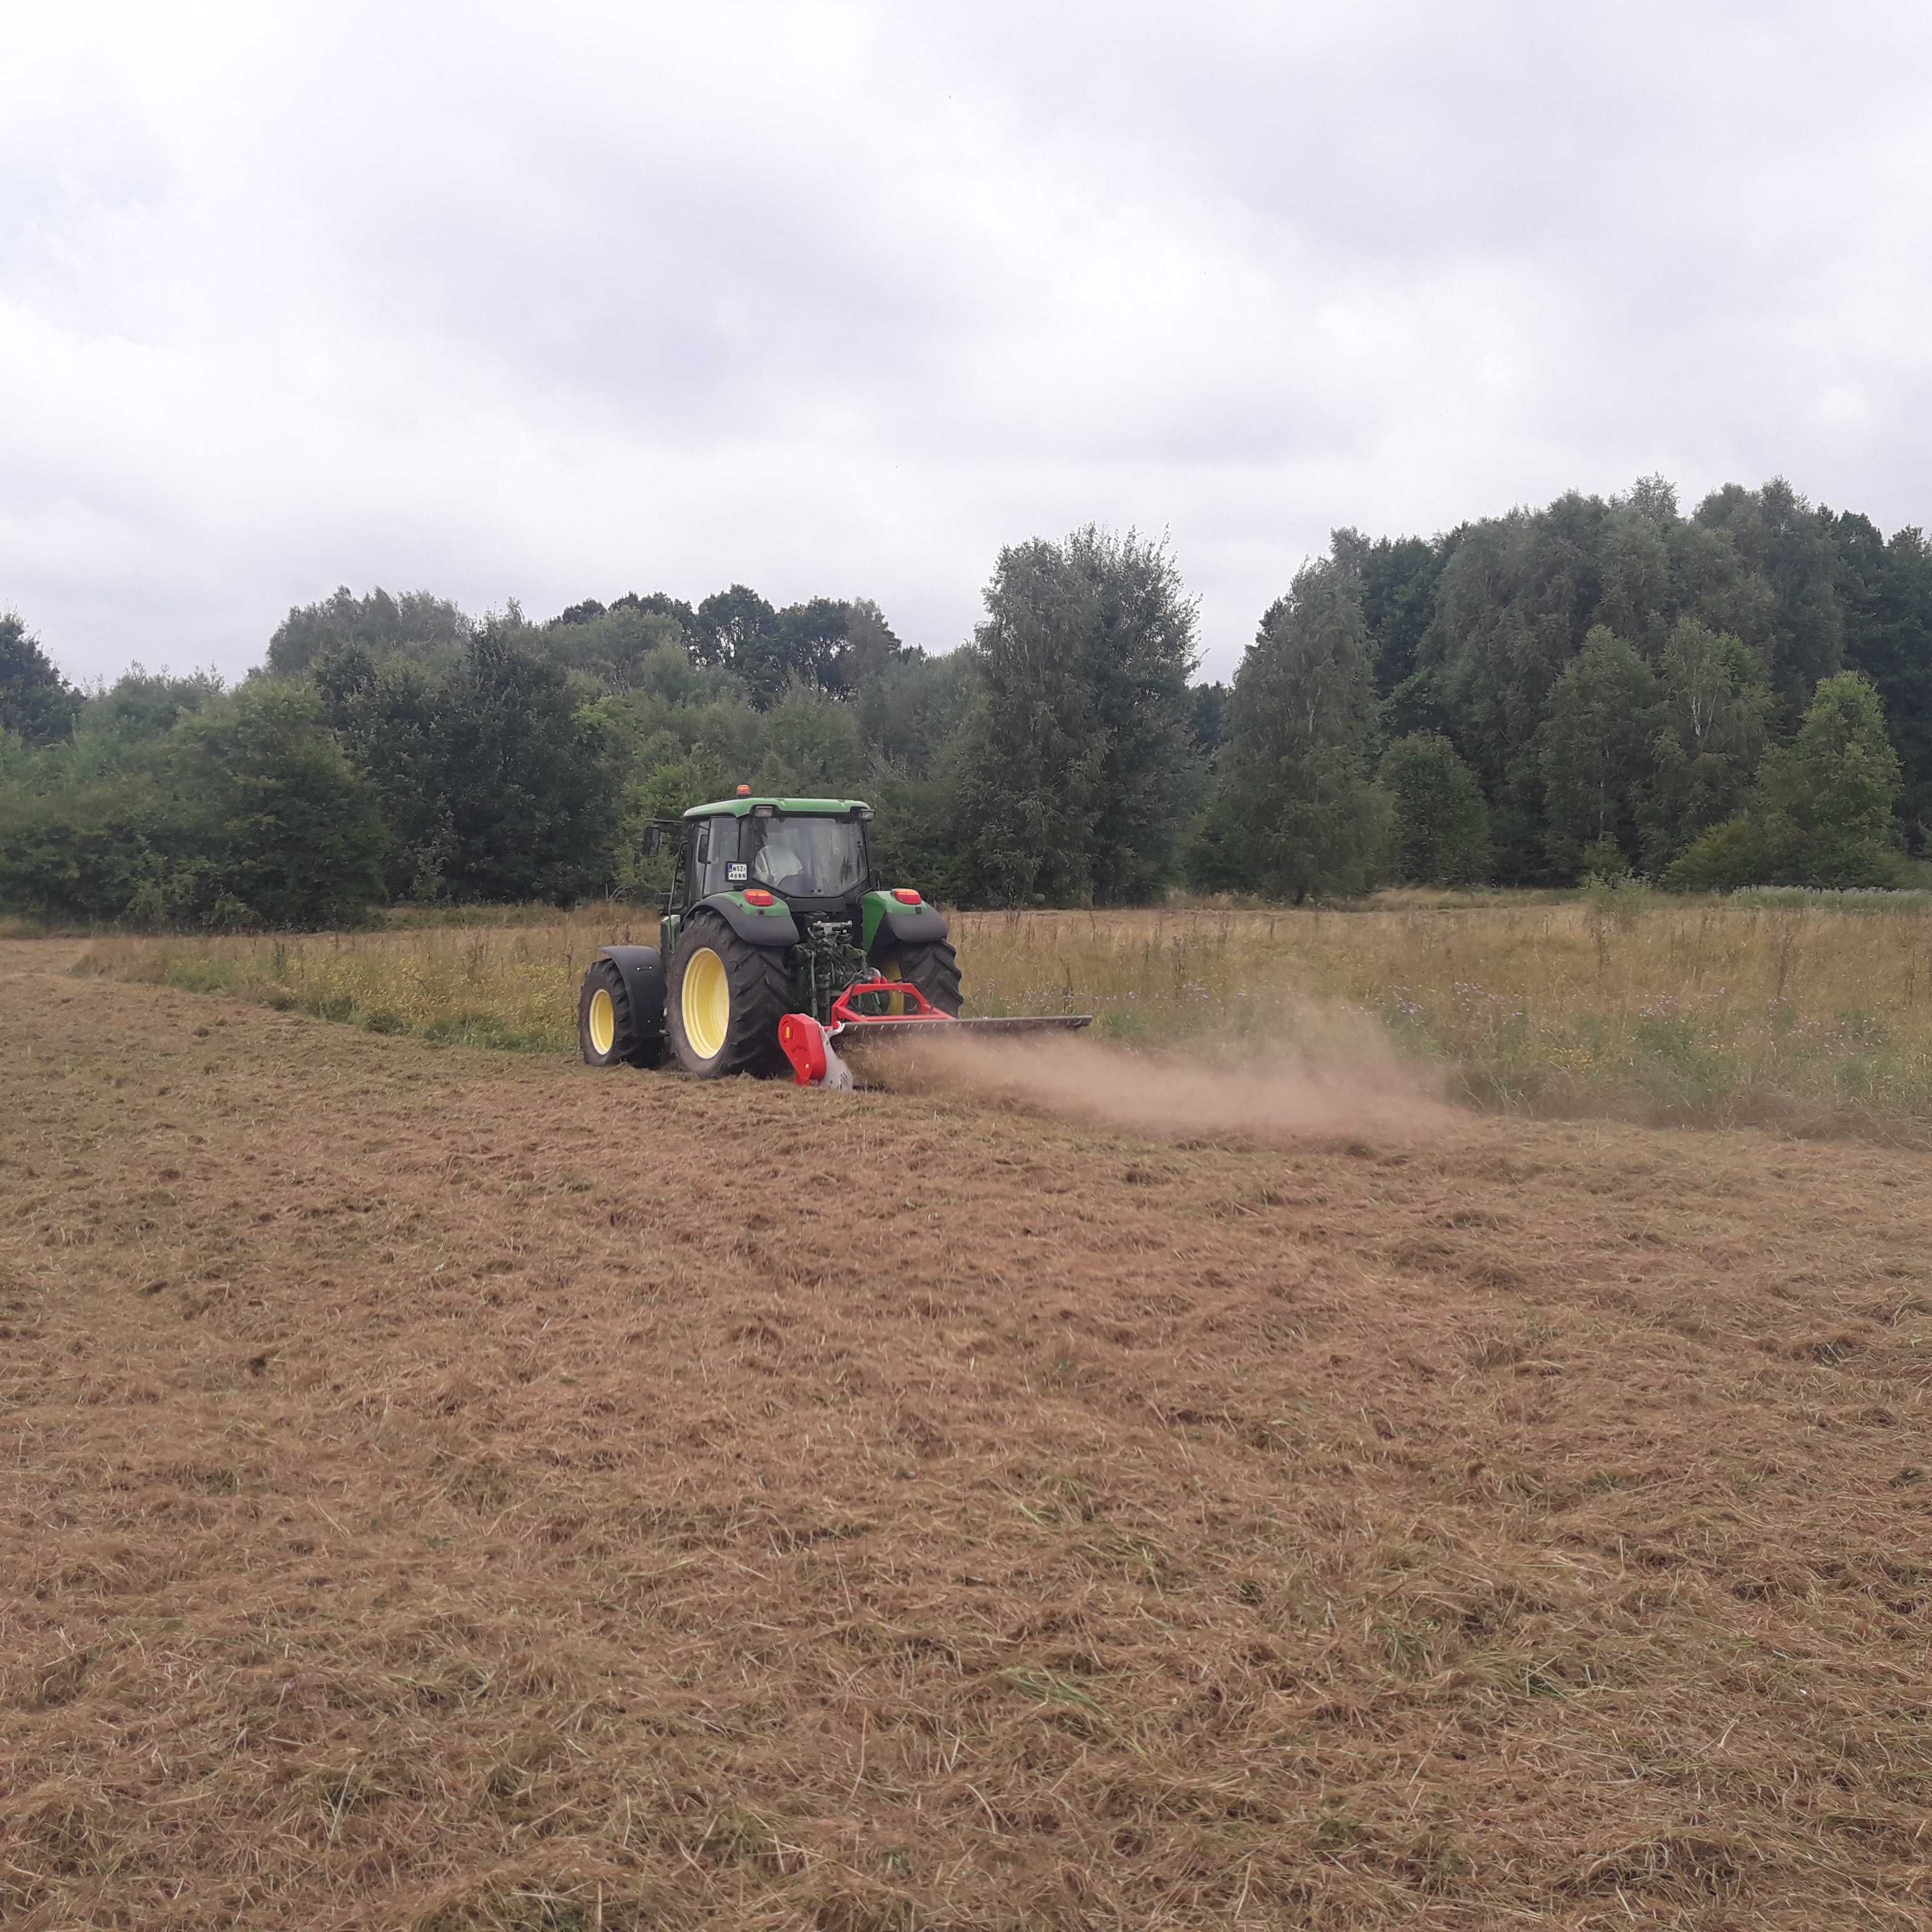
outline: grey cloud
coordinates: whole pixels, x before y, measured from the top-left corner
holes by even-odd
[[[16,604],[70,670],[110,674],[131,658],[245,667],[289,602],[374,582],[536,609],[657,584],[690,596],[740,579],[775,596],[873,595],[908,635],[943,649],[968,634],[998,544],[1092,519],[1168,530],[1202,608],[1210,670],[1226,673],[1266,604],[1334,524],[1426,530],[1570,487],[1611,490],[1661,466],[1686,494],[1783,470],[1803,489],[1892,524],[1922,518],[1916,453],[1932,413],[1926,320],[1929,21],[1906,8],[1371,4],[1341,9],[1088,4],[456,7],[79,8],[31,22],[0,86],[0,606]]]

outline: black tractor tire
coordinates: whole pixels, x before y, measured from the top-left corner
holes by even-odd
[[[661,1064],[665,1048],[662,1034],[646,1034],[640,1026],[620,969],[612,961],[604,959],[595,962],[586,974],[580,992],[578,1030],[580,1054],[586,1064],[598,1068],[622,1065],[651,1069]]]
[[[938,1010],[957,1018],[962,1006],[961,976],[953,945],[944,940],[919,943],[899,942],[883,934],[875,943],[869,962],[888,980],[914,986]],[[895,997],[888,1010],[903,1004]]]
[[[795,1006],[788,948],[758,946],[740,938],[722,916],[701,910],[691,915],[679,938],[668,977],[667,1033],[678,1063],[686,1072],[708,1079],[742,1074],[766,1076],[783,1071],[787,1064],[778,1041],[778,1022]]]

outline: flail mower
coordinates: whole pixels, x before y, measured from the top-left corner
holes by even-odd
[[[741,785],[735,798],[703,805],[652,828],[656,849],[668,844],[674,861],[662,911],[658,945],[606,946],[585,975],[579,996],[579,1048],[588,1065],[658,1067],[669,1058],[698,1078],[792,1073],[800,1085],[851,1084],[835,1043],[1077,1030],[1090,1024],[1090,1016],[961,1018],[961,976],[944,917],[912,888],[882,888],[872,863],[868,831],[874,814],[863,801],[758,797]]]

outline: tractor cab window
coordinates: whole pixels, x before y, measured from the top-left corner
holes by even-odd
[[[722,815],[697,821],[692,832],[691,874],[694,886],[693,901],[716,892],[735,889],[744,882],[742,872],[734,880],[730,875],[733,863],[738,860],[740,820],[730,815]]]
[[[856,820],[814,815],[790,817],[754,817],[745,821],[749,839],[749,871],[752,879],[784,896],[844,900],[862,889],[866,880],[866,862],[862,828]]]

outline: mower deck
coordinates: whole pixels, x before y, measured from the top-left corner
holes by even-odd
[[[1018,1034],[1078,1030],[1091,1024],[1091,1016],[1016,1016],[962,1018],[936,1009],[916,986],[877,977],[854,982],[832,1001],[828,1023],[822,1024],[806,1013],[787,1014],[779,1024],[779,1043],[800,1085],[850,1084],[850,1078],[830,1042],[842,1037],[848,1046],[866,1037],[922,1036],[929,1040],[942,1040],[964,1033]],[[867,1004],[882,998],[895,1000],[901,1010],[880,1013],[866,1010]]]
[[[916,1034],[950,1037],[957,1034],[1004,1033],[1009,1035],[1040,1032],[1078,1030],[1092,1024],[1092,1016],[1056,1016],[962,1018],[947,1016],[939,1021],[922,1017],[865,1018],[842,1036],[848,1047],[856,1040],[882,1036]]]

